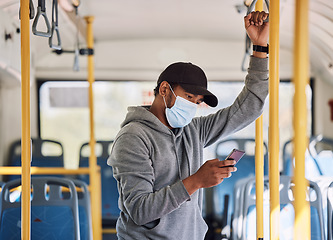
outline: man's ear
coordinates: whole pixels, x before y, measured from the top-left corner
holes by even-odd
[[[167,81],[163,81],[160,85],[159,90],[159,95],[162,96],[162,97],[167,95],[167,91],[169,88],[169,83]]]

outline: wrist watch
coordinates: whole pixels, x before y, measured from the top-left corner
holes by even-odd
[[[267,43],[267,46],[253,45],[253,51],[259,52],[263,52],[268,54],[269,52],[269,46]]]

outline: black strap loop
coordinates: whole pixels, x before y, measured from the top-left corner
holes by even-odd
[[[85,48],[87,49],[80,49],[79,51],[80,55],[94,55],[94,49],[90,48]]]
[[[45,13],[46,12],[45,1],[46,0],[38,0],[38,6],[41,7],[41,11]]]
[[[58,2],[57,0],[53,0],[52,5],[52,24],[51,35],[49,38],[49,44],[50,48],[58,50],[61,50],[61,40],[58,25]],[[53,44],[53,42],[52,40],[54,35],[56,35],[53,33],[56,33],[57,39],[58,44],[57,45]]]
[[[46,14],[45,9],[45,0],[38,0],[37,15],[34,20],[32,27],[32,31],[34,35],[40,36],[43,37],[48,37],[48,39],[51,35],[51,27]],[[41,16],[44,18],[47,29],[47,31],[45,32],[39,31],[37,30],[37,26],[40,16]]]
[[[29,3],[29,18],[32,20],[34,18],[35,14],[33,2],[34,1],[30,0]],[[19,20],[21,20],[21,8],[19,8]]]

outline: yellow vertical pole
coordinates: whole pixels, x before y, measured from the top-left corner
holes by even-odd
[[[264,171],[263,148],[263,116],[260,116],[256,121],[256,136],[255,140],[256,142],[255,157],[255,161],[256,167],[255,165],[256,185],[256,235],[258,240],[263,239],[264,235],[263,224],[263,193]]]
[[[275,240],[279,239],[280,221],[280,199],[279,186],[280,182],[279,175],[279,31],[280,9],[279,0],[272,0],[270,3],[270,14],[269,25],[270,29],[269,38],[269,55],[270,53],[269,62],[269,172],[270,194],[270,239]]]
[[[30,141],[31,137],[30,126],[30,45],[29,0],[21,0],[20,4],[21,18],[21,110],[22,114],[21,133],[21,146],[22,152],[21,157],[22,171],[21,175],[22,183],[22,190],[21,213],[21,239],[30,240],[31,225],[30,222],[31,214],[30,193],[31,175],[30,171],[31,151]]]
[[[93,94],[94,72],[94,59],[93,55],[88,55],[88,71],[89,93],[89,98],[90,120],[90,141],[89,143],[91,152],[89,159],[89,171],[91,195],[92,215],[93,237],[94,240],[98,240],[102,239],[102,233],[101,197],[101,185],[100,176],[98,173],[99,169],[97,165],[97,160],[95,152],[95,147],[96,143],[94,129],[94,111]],[[93,23],[94,17],[90,16],[85,17],[87,25],[87,45],[88,49],[93,49],[94,45],[93,34]]]
[[[263,219],[263,190],[264,174],[264,170],[263,147],[263,116],[261,115],[256,121],[255,126],[256,124],[255,147],[255,166],[256,188],[256,236],[258,240],[262,239],[264,238]],[[255,9],[257,11],[263,11],[263,0],[259,0],[256,2]]]
[[[294,102],[294,141],[295,165],[294,176],[295,190],[294,195],[295,199],[294,203],[295,213],[294,240],[310,240],[310,211],[309,204],[306,200],[307,182],[305,178],[305,157],[306,147],[308,143],[307,132],[307,123],[306,88],[309,78],[309,58],[308,15],[308,0],[296,0],[295,15],[295,26],[294,49],[294,83],[295,87]]]

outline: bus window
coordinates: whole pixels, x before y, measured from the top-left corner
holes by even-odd
[[[51,139],[56,140],[62,143],[64,147],[65,168],[77,168],[79,159],[79,150],[82,144],[89,141],[90,137],[89,120],[88,95],[88,83],[79,81],[48,81],[40,86],[40,130],[41,138]],[[127,107],[133,105],[150,105],[154,98],[153,90],[156,84],[155,82],[135,81],[96,81],[93,86],[94,96],[94,104],[95,136],[96,140],[113,140],[120,129],[120,125],[124,118],[127,112]],[[292,139],[293,131],[292,125],[293,97],[294,89],[292,83],[288,82],[280,82],[280,148],[288,140]],[[238,94],[244,86],[244,82],[226,82],[210,81],[208,87],[219,99],[219,105],[215,108],[209,107],[203,103],[198,108],[197,115],[207,115],[232,104]],[[230,137],[237,138],[255,138],[255,124],[253,123],[244,129]],[[267,97],[264,110],[264,141],[268,142],[269,102]],[[308,129],[311,130],[311,104],[312,94],[310,86],[307,93],[308,99]],[[206,159],[215,158],[215,144],[205,150]]]
[[[65,168],[77,168],[79,159],[79,151],[82,144],[90,141],[90,131],[88,99],[88,83],[76,81],[75,82],[47,81],[40,87],[40,132],[41,138],[53,139],[61,142],[64,147]],[[146,105],[151,104],[153,97],[153,90],[156,85],[152,82],[124,81],[111,82],[101,81],[96,81],[93,86],[94,96],[94,116],[95,136],[96,140],[112,140],[114,139],[127,112],[127,107],[133,105]]]

